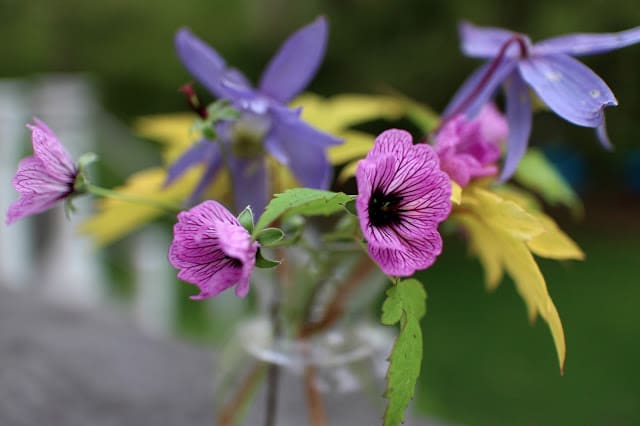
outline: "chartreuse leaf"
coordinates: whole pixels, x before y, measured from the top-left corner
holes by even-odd
[[[540,194],[545,201],[552,205],[562,204],[571,208],[575,215],[581,216],[583,213],[583,206],[578,196],[562,176],[539,149],[531,148],[527,152],[523,157],[514,176],[517,181],[524,186]]]
[[[343,210],[345,204],[354,198],[354,196],[329,191],[306,188],[294,188],[277,195],[269,202],[254,229],[253,236],[257,235],[267,226],[279,218],[289,215],[298,214],[313,216],[314,215],[328,215]]]
[[[135,203],[115,198],[103,198],[97,202],[98,212],[79,226],[81,232],[91,235],[99,245],[106,245],[120,238],[135,229],[159,217],[164,214],[163,210],[148,204]],[[151,168],[130,176],[124,185],[114,188],[117,192],[134,197],[137,196],[163,204],[178,204],[187,197],[202,172],[201,168],[195,168],[188,171],[173,185],[166,188],[162,186],[166,178],[166,172],[160,168]]]
[[[386,298],[382,307],[382,323],[386,325],[393,325],[400,322],[400,330],[389,358],[389,365],[387,373],[387,387],[384,395],[388,401],[384,416],[384,426],[396,426],[403,422],[405,409],[413,397],[415,385],[420,373],[423,349],[422,334],[419,321],[426,314],[426,293],[422,284],[413,278],[397,283],[386,292]]]
[[[505,192],[509,199],[504,198],[499,194],[476,185],[469,185],[462,191],[462,203],[455,207],[452,215],[465,229],[470,239],[470,247],[478,256],[484,268],[487,285],[490,289],[497,287],[505,271],[511,276],[519,293],[525,302],[530,320],[534,320],[537,315],[541,316],[549,326],[555,345],[559,363],[562,371],[566,354],[566,346],[563,328],[556,308],[548,292],[545,280],[532,254],[558,259],[582,259],[584,255],[575,242],[562,232],[551,218],[536,210],[536,206],[525,197],[520,197],[514,192]]]

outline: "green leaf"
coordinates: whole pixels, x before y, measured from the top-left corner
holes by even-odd
[[[249,205],[239,214],[238,220],[243,227],[251,234],[254,228],[254,220],[253,213]]]
[[[254,237],[267,226],[272,223],[280,217],[298,214],[310,216],[317,215],[328,215],[342,210],[345,204],[355,197],[342,193],[337,193],[329,191],[305,188],[290,189],[280,194],[276,194],[274,198],[270,201],[255,227],[253,234]]]
[[[576,216],[581,216],[583,212],[583,207],[580,199],[563,177],[549,161],[539,149],[530,148],[522,159],[514,176],[517,181],[524,186],[540,194],[545,201],[551,205],[562,204],[569,207]]]
[[[267,247],[272,246],[276,243],[280,242],[284,237],[284,233],[281,229],[277,228],[266,228],[260,232],[256,238],[262,247]]]
[[[384,426],[398,426],[404,421],[404,411],[413,397],[416,382],[420,373],[423,351],[422,334],[419,321],[426,313],[426,293],[422,284],[414,278],[397,283],[386,292],[387,297],[382,308],[382,323],[388,325],[400,323],[400,330],[389,358],[389,365],[387,373],[387,387],[384,395],[388,401],[384,416]]]
[[[259,248],[256,254],[256,261],[255,266],[259,268],[267,269],[272,268],[277,266],[282,262],[278,261],[269,259],[264,257],[261,250]]]

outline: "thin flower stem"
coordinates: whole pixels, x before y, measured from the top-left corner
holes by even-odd
[[[237,415],[262,377],[265,365],[264,363],[258,362],[253,367],[249,373],[244,379],[240,385],[237,391],[228,403],[224,405],[217,416],[215,425],[222,426],[233,426]]]
[[[336,291],[334,297],[330,302],[327,307],[322,318],[317,321],[310,323],[304,323],[298,333],[299,338],[303,339],[307,338],[311,335],[327,328],[337,321],[343,315],[345,304],[350,294],[364,281],[363,279],[372,269],[375,266],[368,256],[363,256],[356,267],[345,280],[343,285]]]
[[[162,210],[168,213],[173,214],[181,211],[182,210],[179,206],[175,205],[166,204],[156,200],[124,193],[101,187],[89,183],[85,183],[84,189],[88,192],[96,196],[116,199],[137,204],[145,204]]]
[[[309,414],[309,422],[310,426],[324,426],[327,424],[326,415],[323,402],[315,383],[315,367],[310,365],[305,368],[304,375],[304,380],[306,396]]]

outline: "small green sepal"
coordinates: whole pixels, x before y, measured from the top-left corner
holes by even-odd
[[[254,220],[253,213],[249,205],[238,215],[238,220],[242,226],[246,229],[249,234],[253,234],[254,224]]]
[[[268,247],[273,246],[282,241],[285,235],[282,229],[277,228],[269,227],[271,228],[266,228],[261,231],[257,236],[257,240],[262,247]]]
[[[343,208],[349,213],[355,216],[357,216],[357,212],[356,207],[355,198],[344,203]]]
[[[256,255],[256,260],[255,265],[256,267],[265,269],[272,268],[277,266],[282,262],[278,261],[265,258],[262,254],[262,250],[258,248]]]

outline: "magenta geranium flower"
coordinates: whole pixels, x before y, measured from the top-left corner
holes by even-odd
[[[440,168],[448,174],[450,178],[461,186],[465,186],[474,178],[489,176],[497,174],[497,162],[501,152],[499,144],[507,135],[507,126],[504,118],[492,104],[486,104],[475,119],[469,120],[463,115],[459,115],[446,122],[435,138],[434,148],[440,160]]]
[[[260,244],[252,240],[248,232],[232,214],[218,202],[209,200],[178,214],[178,222],[174,227],[174,237],[169,250],[169,262],[179,270],[177,277],[200,287],[200,293],[190,299],[202,299],[215,296],[236,284],[235,294],[240,297],[245,297],[249,290],[249,279],[255,265],[256,253]]]
[[[8,225],[24,217],[45,211],[74,194],[74,184],[79,171],[71,157],[54,133],[45,123],[34,117],[35,125],[26,125],[32,132],[32,143],[34,155],[20,161],[17,172],[12,181],[13,186],[20,194],[19,199],[11,204],[7,212],[6,222]]]
[[[430,146],[425,144],[413,145],[411,134],[403,130],[392,129],[384,132],[377,137],[373,148],[359,164],[356,173],[358,192],[356,207],[362,231],[367,241],[369,254],[388,276],[411,276],[415,271],[428,268],[442,251],[442,240],[437,228],[439,223],[446,219],[450,211],[451,184],[448,175],[440,170],[438,157]]]

